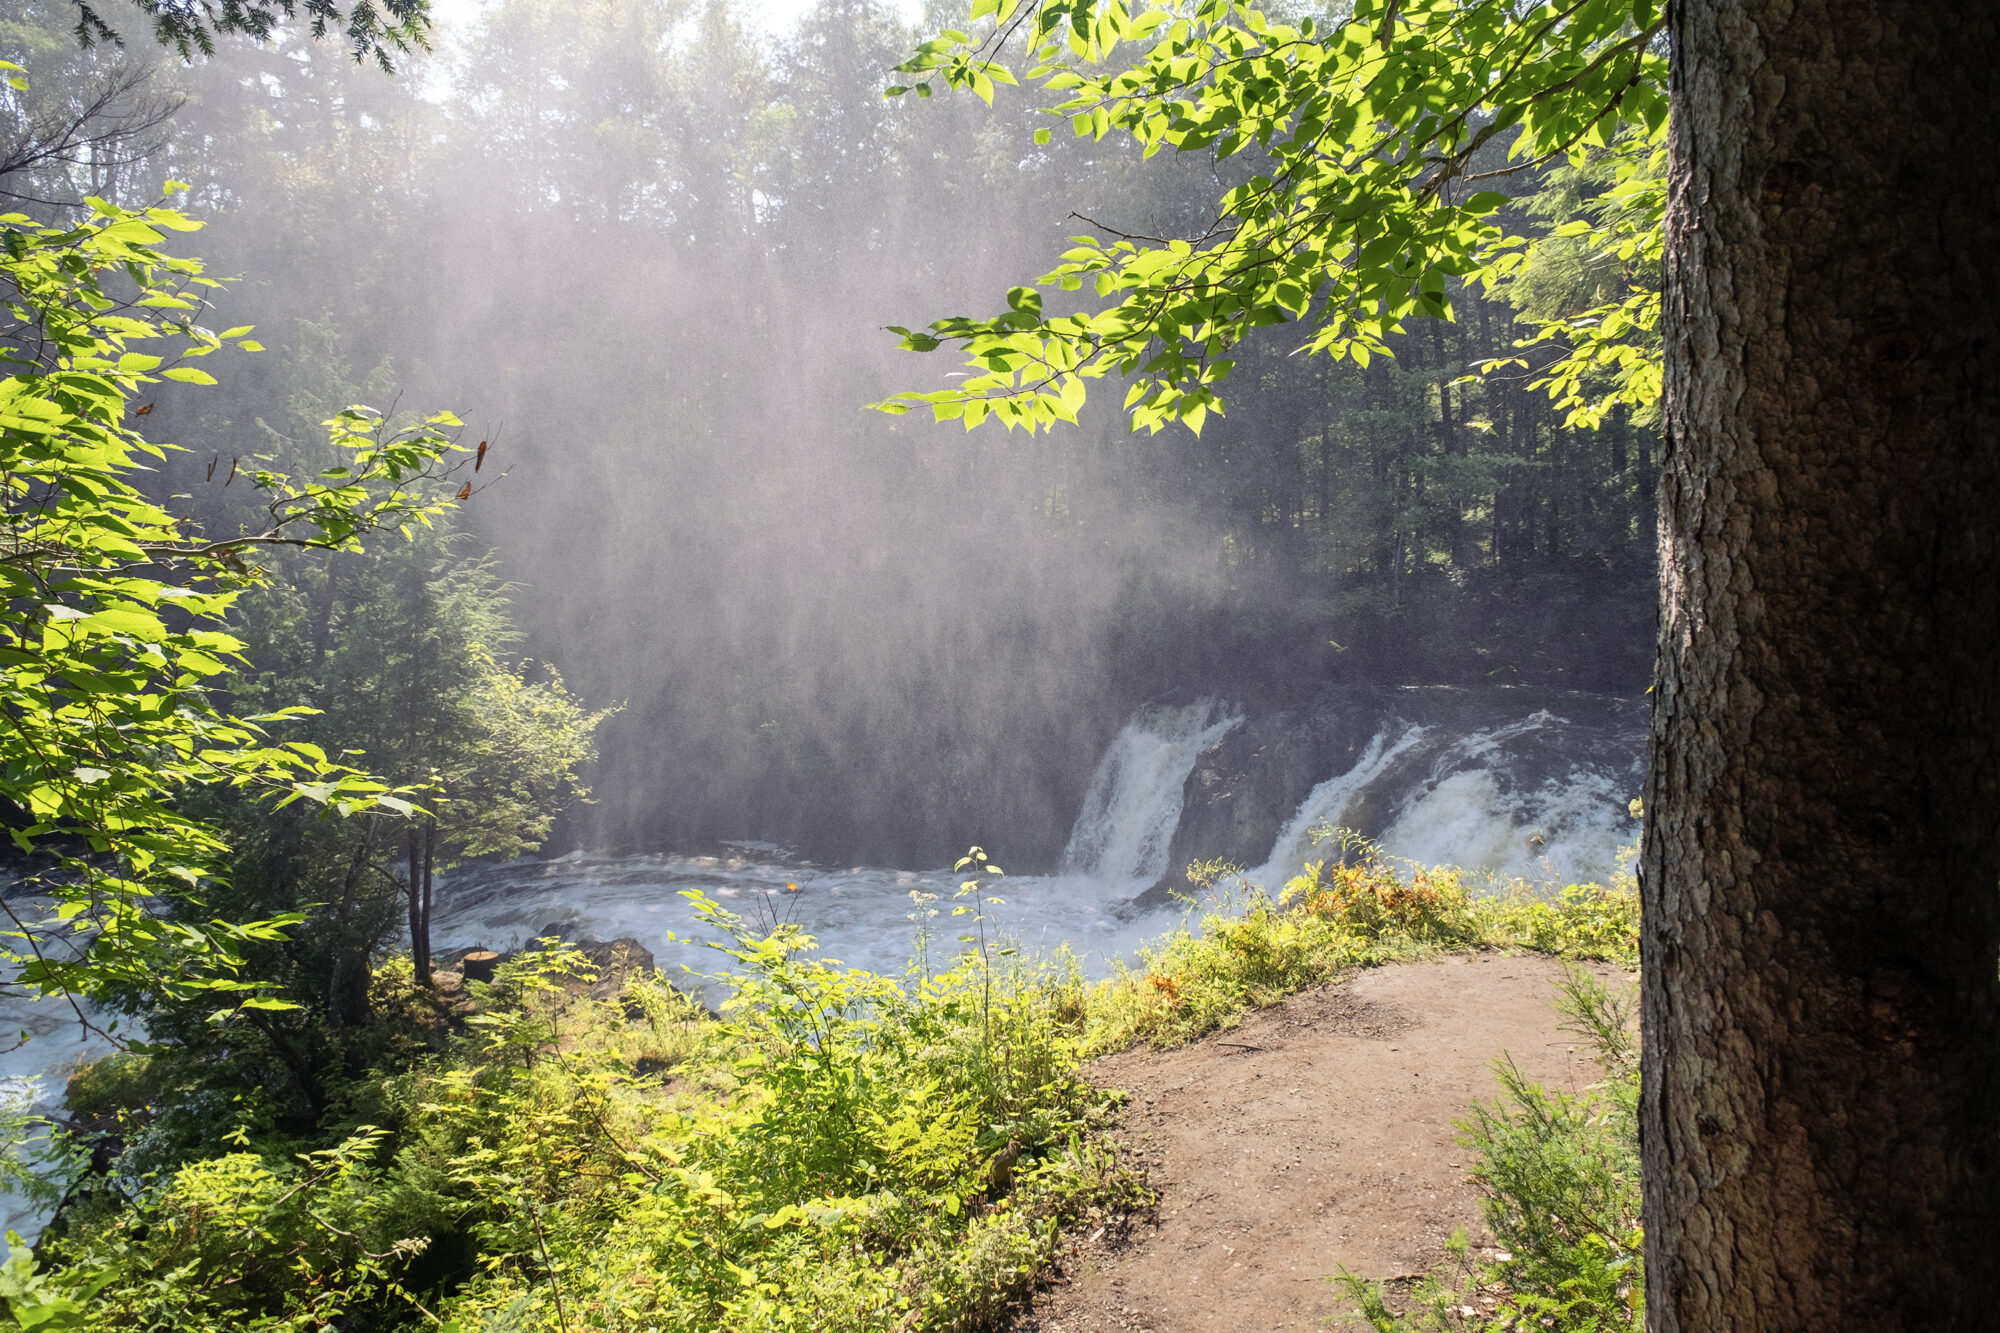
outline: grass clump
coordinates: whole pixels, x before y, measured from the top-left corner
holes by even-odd
[[[1517,881],[1503,894],[1475,900],[1471,909],[1482,941],[1495,947],[1514,948],[1566,958],[1631,963],[1637,960],[1639,940],[1639,901],[1636,885],[1615,879],[1613,885],[1574,884],[1561,887],[1551,900]]]
[[[1121,964],[1090,995],[1089,1049],[1094,1053],[1145,1043],[1163,1049],[1189,1042],[1234,1023],[1245,1011],[1273,1004],[1295,992],[1326,983],[1383,954],[1381,950],[1343,923],[1275,903],[1259,891],[1251,891],[1237,910],[1215,910],[1143,947],[1138,969]]]

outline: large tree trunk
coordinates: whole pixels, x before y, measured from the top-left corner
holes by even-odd
[[[1667,452],[1661,488],[1662,633],[1644,857],[1645,1186],[1650,1320],[1656,1330],[1854,1331],[2000,1328],[2000,539],[2000,169],[2000,12],[1987,3],[1679,0],[1674,27],[1673,195],[1667,244]]]

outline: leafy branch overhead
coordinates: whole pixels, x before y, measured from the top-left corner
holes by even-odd
[[[1565,425],[1596,428],[1615,407],[1635,408],[1643,419],[1655,418],[1662,389],[1661,286],[1666,200],[1666,145],[1663,133],[1627,130],[1607,148],[1592,151],[1581,164],[1560,166],[1549,173],[1549,186],[1528,203],[1527,211],[1548,225],[1535,238],[1507,237],[1495,246],[1480,281],[1505,293],[1533,332],[1516,343],[1522,355],[1479,364],[1481,374],[1522,367],[1564,413]]]
[[[990,417],[1032,430],[1075,419],[1092,378],[1124,377],[1134,426],[1156,430],[1176,419],[1199,431],[1233,365],[1230,350],[1257,327],[1303,323],[1306,348],[1367,363],[1412,316],[1450,318],[1449,282],[1493,276],[1509,240],[1496,219],[1511,197],[1485,185],[1604,149],[1626,132],[1659,137],[1667,119],[1662,7],[1653,0],[1565,0],[1528,9],[1494,0],[1359,0],[1347,24],[1277,23],[1247,5],[1208,0],[1191,10],[1120,0],[976,0],[976,32],[948,31],[921,46],[898,70],[920,80],[888,91],[929,96],[934,80],[991,100],[997,84],[1036,83],[1079,137],[1125,134],[1149,157],[1165,149],[1245,158],[1251,174],[1222,194],[1207,225],[1186,236],[1080,235],[1040,286],[1093,294],[1100,307],[1048,317],[1037,290],[1014,288],[1006,312],[991,318],[948,317],[918,331],[896,328],[906,350],[959,347],[973,373],[952,389],[903,393],[875,406],[895,414],[920,406],[971,427]]]
[[[302,9],[312,36],[319,41],[335,35],[346,42],[356,62],[373,59],[384,72],[394,72],[394,54],[428,50],[429,0],[356,0],[344,10],[333,0],[187,0],[131,0],[148,21],[153,39],[185,60],[215,55],[217,35],[242,34],[260,42],[270,39],[281,25],[297,20]],[[123,44],[120,36],[93,0],[71,0],[76,12],[75,36],[85,47],[100,42]]]
[[[88,220],[66,228],[0,215],[0,482],[0,712],[0,799],[19,809],[12,833],[18,848],[53,858],[27,885],[47,895],[49,917],[31,920],[33,898],[9,898],[0,955],[14,987],[58,993],[236,990],[228,974],[240,942],[271,937],[283,920],[229,925],[156,910],[210,880],[227,849],[215,829],[184,812],[182,795],[203,785],[270,794],[280,805],[306,799],[349,812],[371,809],[409,815],[411,800],[304,741],[279,742],[266,728],[307,711],[296,707],[237,717],[217,699],[243,645],[218,626],[239,592],[261,576],[242,553],[269,546],[354,550],[366,532],[425,524],[450,506],[456,419],[444,414],[396,431],[366,409],[350,408],[327,423],[339,463],[306,480],[258,466],[250,479],[263,496],[258,520],[233,536],[213,540],[142,485],[175,447],[147,440],[136,427],[164,383],[214,384],[198,362],[227,346],[256,349],[247,326],[214,333],[197,324],[208,279],[197,261],[167,255],[163,237],[200,226],[169,207],[130,210],[93,200]]]

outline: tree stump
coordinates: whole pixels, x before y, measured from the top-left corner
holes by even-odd
[[[461,973],[467,982],[474,981],[489,983],[493,980],[495,968],[500,959],[500,954],[490,950],[475,950],[465,954],[460,963]]]

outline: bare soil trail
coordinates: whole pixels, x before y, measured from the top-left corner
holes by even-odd
[[[1497,1094],[1491,1063],[1506,1054],[1534,1081],[1573,1092],[1597,1080],[1598,1070],[1551,1007],[1562,966],[1547,958],[1484,954],[1378,968],[1252,1015],[1237,1027],[1176,1051],[1131,1050],[1100,1060],[1090,1072],[1098,1085],[1130,1090],[1118,1137],[1158,1191],[1158,1206],[1079,1237],[1053,1281],[1013,1323],[1014,1333],[1266,1333],[1323,1328],[1354,1305],[1325,1279],[1341,1265],[1368,1279],[1414,1278],[1443,1258],[1445,1241],[1457,1226],[1484,1241],[1477,1197],[1465,1174],[1472,1161],[1453,1128],[1471,1100]]]

